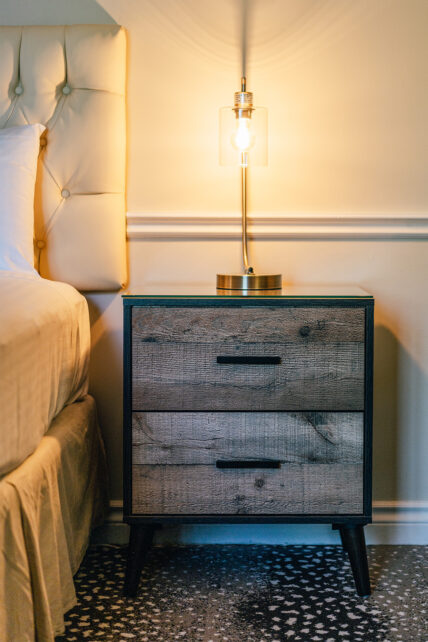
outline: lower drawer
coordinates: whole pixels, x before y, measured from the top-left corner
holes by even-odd
[[[213,465],[183,465],[133,466],[133,479],[132,514],[137,515],[151,514],[186,515],[254,515],[291,514],[296,515],[363,514],[363,464],[286,464],[277,469],[220,469]]]
[[[363,413],[280,413],[245,413],[237,412],[199,413],[133,412],[132,425],[132,514],[172,514],[176,515],[209,514],[359,514],[363,512]]]

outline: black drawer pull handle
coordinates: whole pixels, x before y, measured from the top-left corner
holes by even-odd
[[[236,364],[259,365],[273,365],[281,363],[281,357],[277,356],[217,356],[217,364]]]
[[[216,460],[216,467],[222,469],[226,469],[247,468],[245,469],[254,468],[277,469],[281,468],[281,462],[276,460]]]

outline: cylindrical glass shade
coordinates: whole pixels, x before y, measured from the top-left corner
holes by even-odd
[[[263,107],[255,107],[245,111],[237,117],[237,110],[233,107],[222,107],[220,111],[220,133],[219,160],[221,165],[267,165],[268,160],[267,129],[267,109]]]

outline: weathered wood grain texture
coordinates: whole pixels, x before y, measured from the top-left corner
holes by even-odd
[[[138,341],[133,343],[132,366],[132,410],[331,410],[345,410],[360,411],[364,409],[364,346],[363,342],[324,343],[308,342],[227,345],[223,344],[155,343]],[[282,357],[279,365],[218,364],[216,359],[218,355],[273,356]]]
[[[365,308],[299,307],[214,308],[151,307],[134,307],[132,313],[132,340],[134,345],[141,342],[170,343],[271,343],[292,342],[304,345],[316,343],[364,342]]]
[[[169,514],[186,515],[221,514],[248,515],[257,514],[361,514],[363,510],[363,464],[286,464],[277,470],[220,470],[212,466],[199,465],[183,466],[133,466],[132,510],[134,514]]]
[[[143,465],[188,465],[215,464],[217,459],[230,460],[267,459],[290,463],[306,463],[314,465],[318,463],[361,463],[363,459],[363,413],[258,413],[221,412],[213,413],[180,413],[132,413],[132,443],[133,463]]]

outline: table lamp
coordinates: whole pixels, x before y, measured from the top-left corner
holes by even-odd
[[[239,165],[241,169],[241,201],[242,223],[242,250],[243,274],[217,274],[217,288],[228,290],[264,290],[281,289],[282,274],[256,274],[248,259],[247,212],[247,170],[249,165],[267,165],[267,110],[262,107],[255,107],[253,103],[253,93],[246,90],[246,79],[244,75],[241,79],[241,91],[235,93],[233,107],[224,107],[220,109],[220,165]]]

